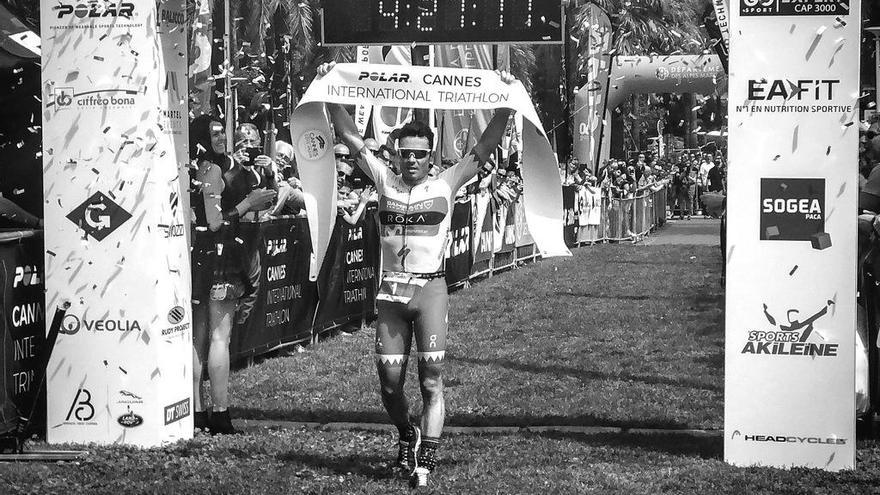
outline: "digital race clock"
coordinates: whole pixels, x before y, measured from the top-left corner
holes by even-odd
[[[324,0],[322,15],[323,45],[344,45],[476,43],[563,43],[562,0]]]

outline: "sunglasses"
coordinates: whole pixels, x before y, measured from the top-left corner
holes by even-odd
[[[421,149],[416,149],[402,148],[397,150],[398,155],[402,158],[407,158],[411,155],[416,159],[423,159],[429,154],[431,150]]]

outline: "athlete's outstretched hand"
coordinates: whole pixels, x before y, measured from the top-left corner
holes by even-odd
[[[325,63],[320,65],[317,69],[317,77],[320,78],[324,76],[332,70],[336,63],[335,61],[333,62]]]
[[[501,70],[497,70],[494,72],[498,73],[503,83],[510,84],[516,81],[516,77],[511,73],[507,71]]]

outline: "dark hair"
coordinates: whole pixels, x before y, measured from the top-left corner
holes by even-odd
[[[191,121],[189,128],[189,146],[191,159],[206,160],[219,165],[222,159],[212,150],[210,133],[211,123],[215,122],[219,123],[225,127],[225,123],[221,118],[208,114],[202,114]]]
[[[426,123],[418,120],[413,120],[400,128],[397,137],[398,141],[405,137],[418,137],[427,138],[429,142],[429,147],[433,149],[434,133]]]

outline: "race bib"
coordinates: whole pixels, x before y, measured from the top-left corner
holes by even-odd
[[[428,282],[428,280],[415,277],[404,273],[386,272],[380,285],[379,291],[376,298],[377,301],[384,301],[403,304],[408,304]]]

